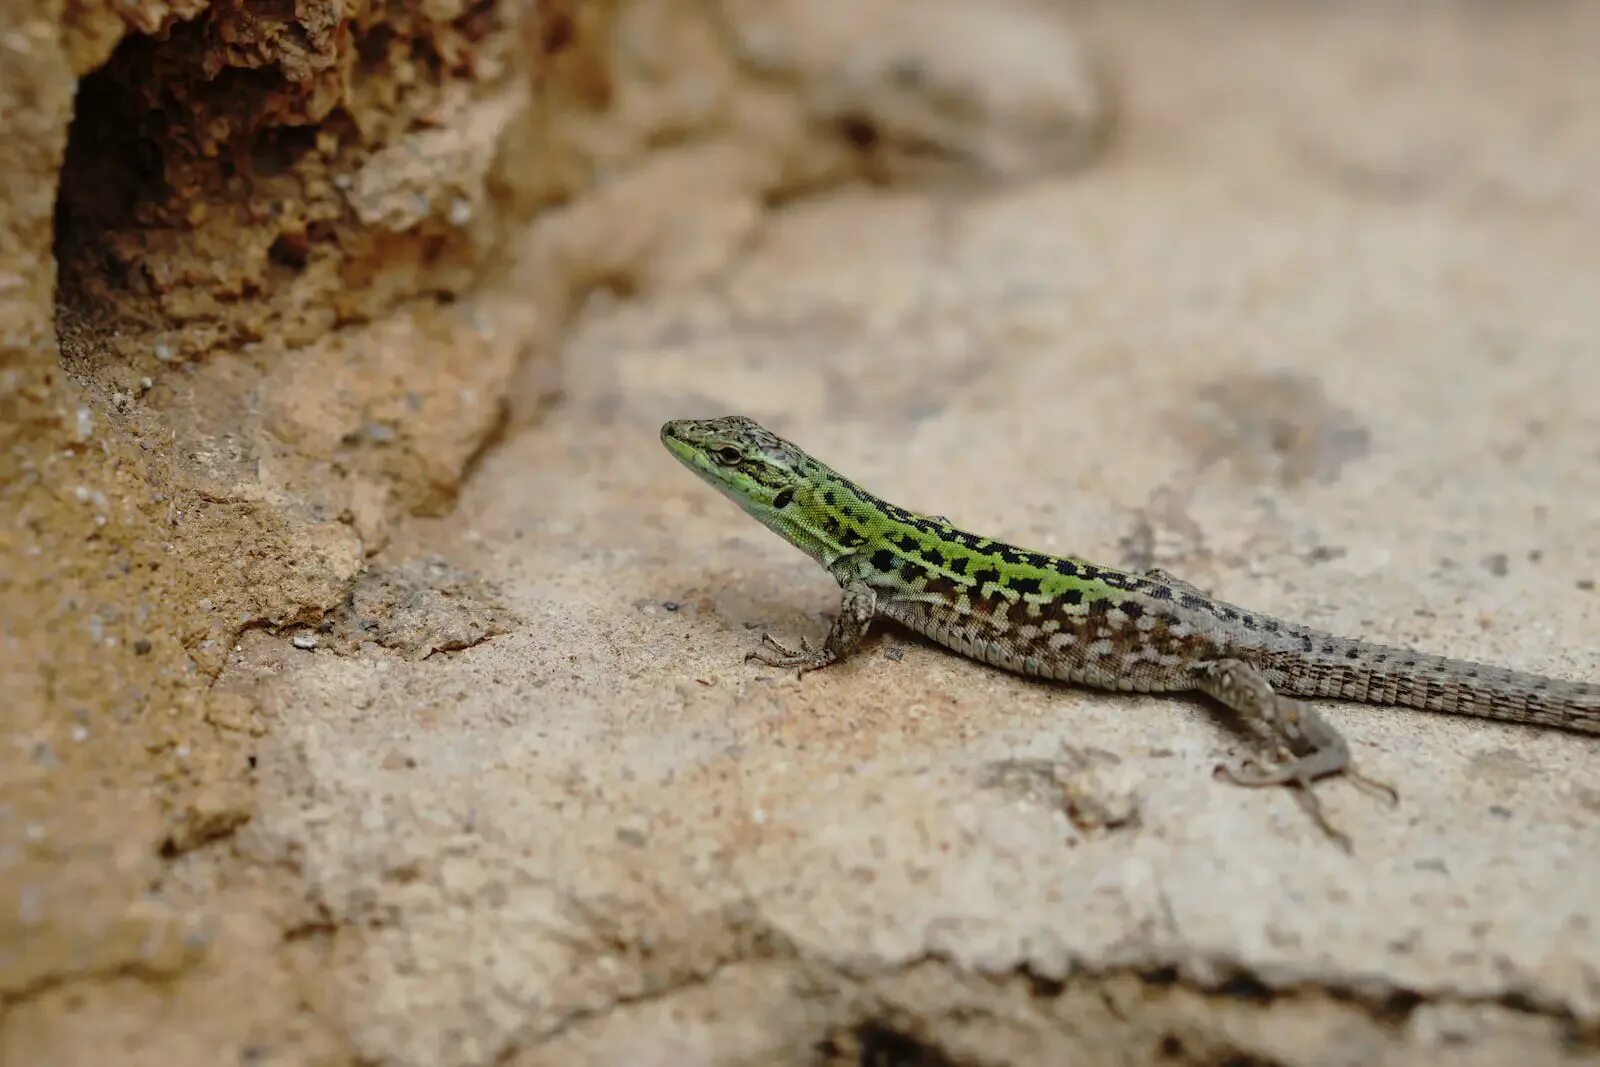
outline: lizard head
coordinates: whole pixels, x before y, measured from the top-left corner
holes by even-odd
[[[662,427],[661,438],[667,449],[680,461],[762,523],[813,556],[821,559],[824,548],[813,532],[817,520],[815,495],[809,491],[828,470],[796,447],[742,415],[718,418],[670,420]]]

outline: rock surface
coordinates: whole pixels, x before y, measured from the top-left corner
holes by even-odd
[[[348,187],[352,242],[324,250],[282,229],[211,274],[178,276],[155,323],[194,315],[168,339],[131,310],[114,344],[69,300],[54,361],[46,275],[15,265],[50,248],[48,205],[17,199],[0,260],[9,348],[6,560],[4,678],[24,709],[10,723],[0,815],[0,1062],[169,1063],[1050,1063],[1057,1062],[1600,1063],[1600,772],[1594,740],[1417,713],[1327,706],[1367,770],[1402,790],[1394,812],[1337,783],[1323,790],[1356,855],[1330,849],[1283,794],[1226,789],[1208,772],[1241,745],[1200,701],[1111,696],[1014,680],[887,629],[854,661],[803,680],[740,662],[762,630],[819,637],[835,604],[829,579],[676,466],[655,439],[666,417],[740,411],[769,423],[889,498],[1031,546],[1171,570],[1236,601],[1333,629],[1575,677],[1593,677],[1600,624],[1600,416],[1592,282],[1600,268],[1600,74],[1586,56],[1600,23],[1591,7],[1104,6],[1006,5],[962,53],[884,3],[862,48],[806,4],[540,4],[540,18],[490,32],[502,81],[463,72],[460,120],[385,125]],[[165,8],[122,27],[38,13],[41,143],[68,161],[64,72],[103,68],[122,34],[159,28]],[[274,267],[219,334],[211,302],[257,251]],[[319,67],[280,40],[273,55],[314,98]],[[337,303],[371,323],[296,319],[298,300]],[[1085,54],[1117,85],[1115,129],[1086,70]],[[854,176],[935,184],[820,191]],[[332,179],[317,143],[298,180]],[[1005,186],[942,181],[971,174],[1029,176]],[[517,78],[552,106],[525,115]],[[454,190],[419,212],[417,190]]]

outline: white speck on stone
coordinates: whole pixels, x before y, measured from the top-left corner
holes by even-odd
[[[755,808],[752,813],[752,819],[757,825],[761,825],[765,823],[767,819],[767,812],[762,808]]]
[[[165,340],[157,340],[153,346],[153,353],[158,360],[162,362],[171,362],[175,356],[175,352],[171,344]]]
[[[75,436],[78,441],[85,441],[92,435],[93,427],[93,412],[87,407],[80,406],[75,413]]]
[[[448,213],[448,218],[452,225],[463,226],[473,218],[473,211],[470,202],[463,198],[458,197],[452,201]]]
[[[181,760],[186,760],[190,754],[190,749],[188,745],[179,745],[174,750],[175,757]]]
[[[73,741],[81,743],[87,739],[88,735],[88,731],[84,726],[78,725],[73,727],[71,734]]]
[[[298,649],[307,650],[311,650],[316,648],[318,643],[315,635],[310,633],[297,633],[291,639],[291,644]]]

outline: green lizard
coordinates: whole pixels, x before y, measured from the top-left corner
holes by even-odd
[[[1326,820],[1311,784],[1337,774],[1396,801],[1393,789],[1356,773],[1346,741],[1302,697],[1331,698],[1463,714],[1600,735],[1600,687],[1339,637],[1228,604],[1159,569],[1136,574],[1071,557],[1053,557],[960,530],[941,517],[918,514],[887,503],[746,417],[669,421],[660,431],[664,444],[678,459],[762,523],[826,568],[843,588],[841,607],[822,648],[789,649],[769,633],[748,657],[803,673],[837,662],[858,647],[874,618],[882,615],[971,658],[1023,674],[1127,692],[1204,692],[1268,733],[1280,759],[1265,767],[1251,760],[1217,770],[1237,785],[1291,785],[1300,805],[1332,839],[1348,850],[1350,841]]]

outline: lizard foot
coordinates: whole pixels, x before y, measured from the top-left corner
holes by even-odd
[[[762,644],[767,647],[755,649],[746,655],[745,662],[754,660],[769,666],[782,668],[793,667],[797,668],[796,678],[800,678],[807,672],[825,667],[835,661],[836,656],[824,649],[813,649],[802,635],[799,650],[792,649],[781,642],[770,633],[763,633]]]
[[[1325,834],[1347,852],[1351,851],[1351,840],[1328,822],[1312,786],[1320,779],[1342,775],[1367,793],[1383,796],[1392,807],[1399,799],[1393,787],[1360,774],[1352,765],[1348,744],[1308,703],[1277,694],[1258,668],[1238,659],[1226,659],[1207,665],[1197,686],[1275,738],[1280,758],[1268,764],[1248,759],[1235,766],[1218,766],[1218,775],[1235,784],[1248,787],[1290,786],[1297,803]]]
[[[1328,820],[1314,791],[1314,782],[1325,777],[1342,776],[1366,793],[1382,798],[1391,808],[1398,804],[1398,792],[1390,785],[1362,774],[1349,764],[1347,755],[1341,753],[1342,758],[1331,758],[1327,749],[1299,758],[1293,758],[1265,767],[1253,758],[1245,758],[1235,765],[1218,765],[1217,774],[1232,784],[1251,788],[1281,786],[1291,787],[1297,803],[1328,837],[1347,853],[1352,851],[1351,840]]]
[[[1315,779],[1340,771],[1326,769],[1316,753],[1308,757],[1287,760],[1270,766],[1264,766],[1252,758],[1243,759],[1235,766],[1219,765],[1216,770],[1219,775],[1233,784],[1246,787],[1289,786],[1297,804],[1334,844],[1348,854],[1354,853],[1351,839],[1329,821],[1313,788]]]

